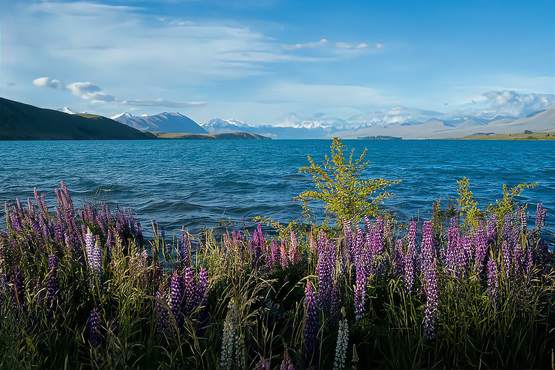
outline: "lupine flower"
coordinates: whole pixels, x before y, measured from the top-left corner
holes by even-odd
[[[319,244],[321,246],[319,250],[317,266],[316,267],[316,272],[318,280],[318,290],[317,295],[320,308],[325,312],[329,312],[334,288],[333,281],[333,277],[335,265],[335,251],[332,244],[324,237]]]
[[[488,277],[488,293],[491,303],[495,304],[497,300],[498,285],[497,270],[497,266],[493,258],[489,258],[487,265]]]
[[[497,227],[497,219],[495,215],[492,215],[489,219],[487,223],[487,240],[491,242],[491,241],[495,241],[496,237]]]
[[[460,276],[464,276],[467,266],[469,260],[469,256],[471,253],[471,243],[470,239],[466,236],[462,236],[457,240],[459,240],[459,244],[457,248],[457,253],[455,263],[455,267],[456,275],[460,277]]]
[[[183,300],[184,312],[187,316],[193,309],[196,305],[197,296],[196,298],[197,288],[195,283],[195,279],[194,270],[190,267],[186,267],[183,274],[183,287],[184,293]]]
[[[511,259],[509,247],[507,241],[508,240],[504,240],[502,245],[502,249],[503,261],[505,273],[506,278],[509,278],[510,274],[511,263]]]
[[[51,305],[54,300],[58,292],[58,288],[57,269],[59,261],[57,255],[51,255],[48,259],[48,263],[49,273],[47,287],[47,300]]]
[[[432,225],[431,221],[425,221],[423,224],[422,238],[421,255],[421,270],[424,271],[426,270],[426,266],[432,262],[434,255],[433,244]]]
[[[547,211],[544,207],[542,203],[537,203],[536,213],[535,222],[535,228],[540,231],[543,227],[545,223],[545,219]]]
[[[286,243],[283,239],[283,241],[281,241],[280,250],[280,262],[282,269],[288,268],[287,267],[289,262],[287,256]]]
[[[294,232],[292,230],[290,234],[290,239],[289,258],[290,262],[294,264],[298,262],[299,257],[298,253],[298,243],[297,238]]]
[[[404,274],[403,279],[406,292],[410,292],[412,289],[414,281],[414,262],[416,247],[416,230],[417,226],[415,220],[412,220],[409,225],[407,237],[407,250],[404,256],[403,269],[404,267]]]
[[[482,273],[484,261],[487,254],[487,235],[484,227],[480,227],[477,231],[474,238],[475,246],[476,246],[475,253],[475,272],[479,275]]]
[[[174,271],[172,274],[170,285],[170,306],[174,317],[177,323],[179,328],[181,317],[180,310],[183,299],[183,288],[182,279],[178,272]]]
[[[88,264],[89,268],[94,274],[99,275],[102,273],[102,255],[100,243],[88,229],[85,236],[85,244],[87,259]]]
[[[89,315],[87,323],[89,338],[89,342],[92,346],[96,347],[100,344],[102,339],[100,332],[100,314],[98,308],[94,307],[91,311]]]
[[[206,302],[206,300],[208,292],[208,271],[203,267],[201,267],[199,271],[198,282],[198,284],[196,288],[197,302],[197,306],[204,305]]]
[[[289,357],[287,350],[285,350],[283,359],[280,366],[280,370],[295,370],[294,366],[292,362]]]
[[[426,299],[424,325],[425,336],[430,339],[435,336],[435,325],[437,316],[438,304],[438,290],[437,281],[436,262],[434,257],[430,262],[426,264],[426,268],[424,271],[424,290]]]
[[[25,290],[23,278],[23,275],[20,269],[17,266],[12,277],[13,295],[14,301],[17,306],[23,306],[25,303]]]
[[[355,265],[356,270],[354,295],[355,315],[357,320],[359,320],[363,317],[365,309],[365,295],[366,291],[367,275],[366,268],[360,262]]]
[[[304,353],[307,360],[312,357],[316,349],[317,334],[319,329],[319,323],[317,303],[312,284],[309,280],[305,289],[305,302],[304,300],[305,314],[304,339]]]
[[[533,265],[533,256],[532,245],[527,245],[526,250],[526,255],[524,263],[524,271],[528,274],[530,271]]]
[[[270,364],[270,360],[263,358],[262,357],[254,369],[259,370],[269,370],[271,369]]]
[[[279,246],[276,240],[272,240],[268,248],[266,263],[268,269],[272,269],[276,264],[279,260],[280,256],[279,253]]]
[[[347,319],[342,319],[339,323],[335,355],[333,369],[338,370],[344,369],[346,364],[346,358],[349,341],[349,329]]]
[[[527,214],[526,207],[524,206],[519,208],[518,213],[520,220],[520,226],[521,230],[525,230],[527,226]]]
[[[155,297],[156,298],[155,305],[155,312],[157,319],[157,323],[156,321],[158,331],[161,335],[165,334],[168,327],[168,312],[164,304],[162,303],[166,301],[165,293],[161,285],[157,291]]]

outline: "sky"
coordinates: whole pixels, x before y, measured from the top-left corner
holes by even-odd
[[[57,109],[66,106],[74,110],[110,115],[126,111],[136,114],[151,114],[166,111],[178,111],[202,123],[214,117],[237,119],[252,123],[279,123],[292,115],[311,116],[323,114],[345,117],[383,109],[398,105],[443,111],[454,105],[469,101],[488,91],[509,89],[522,92],[555,93],[555,0],[376,1],[186,0],[136,1],[46,1],[0,0],[0,96],[43,107]]]

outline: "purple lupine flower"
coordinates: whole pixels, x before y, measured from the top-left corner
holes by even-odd
[[[170,289],[170,307],[178,327],[180,326],[181,320],[181,316],[180,312],[181,306],[183,299],[183,288],[182,279],[178,272],[179,271],[174,271],[171,276]]]
[[[332,243],[323,236],[319,244],[320,248],[319,247],[318,259],[316,268],[316,272],[318,280],[318,286],[317,297],[320,308],[325,312],[329,312],[334,288],[333,281],[335,262],[335,251]]]
[[[488,219],[487,226],[487,239],[490,243],[491,242],[495,241],[496,237],[497,229],[497,219],[495,215],[493,215]]]
[[[292,231],[291,230],[290,236],[290,240],[289,257],[289,261],[294,264],[298,262],[299,257],[298,250],[298,243],[297,238],[294,232]]]
[[[165,294],[163,290],[162,286],[160,286],[157,291],[155,297],[156,298],[155,303],[155,313],[157,320],[156,324],[159,334],[165,334],[168,327],[168,312],[163,302],[167,301],[166,300]]]
[[[191,242],[189,236],[189,234],[184,230],[186,229],[182,229],[181,235],[181,239],[178,245],[179,247],[179,257],[182,262],[183,260],[183,265],[186,266],[190,266],[191,262]]]
[[[461,236],[459,239],[459,244],[457,248],[457,254],[455,258],[455,271],[457,276],[461,277],[465,274],[469,259],[469,255],[471,255],[471,241],[469,237],[465,236]]]
[[[476,232],[474,239],[475,245],[476,245],[475,250],[475,271],[477,275],[480,275],[482,272],[485,258],[487,254],[487,236],[485,228],[482,225]]]
[[[437,280],[436,263],[435,257],[432,257],[431,261],[427,263],[424,272],[424,290],[426,299],[424,323],[424,331],[427,338],[430,339],[435,336],[435,330],[437,315],[439,299]]]
[[[495,304],[497,300],[498,284],[497,270],[497,266],[493,258],[489,258],[487,263],[488,279],[488,295],[492,303]]]
[[[424,271],[426,270],[426,266],[431,263],[434,257],[433,234],[431,221],[425,221],[423,224],[422,238],[421,255],[421,270]]]
[[[404,270],[404,260],[405,258],[403,248],[403,243],[402,239],[398,239],[395,243],[394,256],[395,272],[397,276],[401,276],[403,274]]]
[[[526,248],[526,255],[524,263],[524,271],[527,273],[525,274],[529,274],[531,269],[533,265],[533,254],[532,247],[529,243]]]
[[[280,263],[280,248],[278,242],[274,239],[271,243],[269,249],[268,257],[266,261],[269,269],[272,269],[276,264]]]
[[[355,286],[354,295],[355,315],[357,320],[359,320],[363,317],[365,309],[365,299],[367,278],[368,278],[365,266],[364,267],[360,261],[355,267]]]
[[[319,321],[317,303],[312,284],[309,280],[305,289],[305,302],[304,300],[305,314],[304,339],[304,354],[306,359],[311,359],[316,349],[317,336],[319,328]]]
[[[542,203],[537,203],[536,213],[535,222],[535,228],[540,231],[543,227],[545,223],[545,219],[547,211],[544,207]]]
[[[22,307],[25,303],[25,288],[23,279],[23,275],[18,266],[13,273],[12,279],[13,293],[13,298],[16,305]]]
[[[199,271],[198,278],[198,283],[196,289],[196,294],[197,298],[196,302],[197,306],[201,306],[206,304],[206,301],[208,293],[208,271],[203,267],[201,267]]]
[[[91,311],[88,318],[87,323],[89,338],[89,342],[92,346],[96,347],[101,343],[102,339],[100,331],[100,323],[101,319],[100,317],[100,313],[96,305]]]
[[[293,363],[289,357],[287,350],[285,350],[283,359],[280,365],[280,370],[295,370]]]
[[[195,283],[195,279],[194,270],[190,267],[185,267],[183,275],[183,288],[184,292],[183,301],[183,306],[185,315],[189,315],[190,313],[196,305],[196,293],[197,287]]]
[[[521,246],[518,242],[514,244],[513,255],[513,266],[515,275],[518,275],[521,270],[523,259],[523,251]]]
[[[526,207],[524,206],[519,208],[518,213],[520,221],[520,228],[521,230],[525,230],[527,226],[527,214]]]
[[[271,368],[270,364],[270,360],[263,358],[261,358],[257,364],[255,368],[255,370],[270,370]]]
[[[280,246],[280,264],[282,268],[283,269],[287,268],[289,262],[287,257],[286,242],[283,240],[282,239]]]
[[[102,272],[102,249],[99,241],[88,229],[85,238],[85,244],[88,266],[91,271],[98,276],[100,276]]]
[[[504,240],[502,246],[503,264],[506,278],[509,278],[510,274],[511,262],[511,258],[510,251],[507,240]]]
[[[354,252],[353,254],[354,260],[352,261],[351,262],[356,264],[358,260],[361,256],[364,251],[363,252],[364,244],[364,235],[362,231],[357,227],[356,232],[356,236],[354,246]]]
[[[51,255],[48,259],[48,263],[49,273],[47,285],[47,300],[51,305],[56,298],[58,291],[59,287],[58,289],[57,269],[59,261],[58,257],[55,255]]]

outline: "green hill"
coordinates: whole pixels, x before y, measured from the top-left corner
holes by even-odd
[[[145,133],[105,117],[93,115],[73,115],[49,109],[44,109],[6,99],[0,97],[0,140],[76,140],[99,139],[148,139],[155,138],[153,134]]]

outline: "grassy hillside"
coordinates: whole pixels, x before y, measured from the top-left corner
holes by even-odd
[[[260,140],[267,140],[271,138],[260,135],[252,133],[240,132],[234,132],[232,133],[206,134],[199,134],[177,133],[157,133],[156,136],[163,139],[192,139],[215,140],[235,139]]]
[[[101,116],[89,115],[72,115],[53,110],[39,108],[34,106],[0,98],[0,140],[74,140],[97,139],[144,139],[155,138],[152,134],[144,133],[123,124]]]

